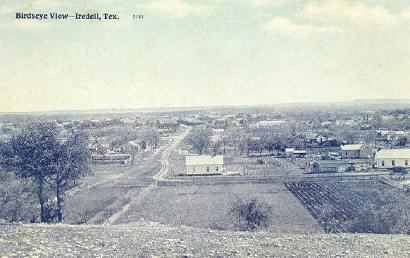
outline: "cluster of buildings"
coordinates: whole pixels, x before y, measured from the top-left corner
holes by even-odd
[[[341,146],[340,159],[326,160],[316,160],[310,163],[310,168],[312,173],[341,172],[348,172],[362,169],[359,168],[374,169],[392,169],[400,167],[405,169],[409,168],[410,152],[410,148],[394,149],[388,149],[380,150],[375,153],[374,158],[369,158],[363,157],[361,152],[362,146],[361,144],[356,144],[350,145]]]
[[[409,168],[410,152],[410,148],[390,149],[383,149],[369,154],[369,151],[364,144],[346,144],[339,147],[337,151],[329,152],[325,153],[328,155],[309,155],[306,150],[296,150],[293,148],[286,148],[285,153],[285,157],[296,158],[295,163],[300,158],[304,158],[303,168],[307,168],[313,173],[349,172],[354,171],[368,171],[374,169],[393,169],[399,167],[405,168],[405,169]]]

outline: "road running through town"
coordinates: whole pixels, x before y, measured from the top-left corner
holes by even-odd
[[[130,208],[132,206],[138,205],[138,203],[142,201],[147,195],[157,187],[157,181],[162,180],[167,180],[164,178],[169,171],[169,162],[168,158],[169,158],[170,151],[175,150],[181,141],[187,136],[191,129],[191,127],[185,127],[185,130],[180,134],[174,137],[171,143],[162,147],[161,150],[157,150],[153,157],[154,159],[162,151],[162,156],[161,163],[162,161],[162,166],[159,172],[153,176],[153,180],[157,180],[146,187],[136,196],[129,202],[119,211],[115,213],[106,220],[103,224],[105,225],[109,225],[113,224],[125,214]]]

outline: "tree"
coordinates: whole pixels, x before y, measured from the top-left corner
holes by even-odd
[[[197,151],[199,155],[203,155],[202,154],[207,152],[208,147],[210,147],[211,143],[211,137],[212,133],[211,129],[206,127],[201,127],[203,128],[197,128],[193,130],[192,131],[188,136],[187,139],[188,144],[192,145],[192,146],[196,152]]]
[[[144,149],[149,146],[150,146],[155,149],[158,147],[160,139],[160,136],[157,129],[156,128],[152,126],[147,125],[143,127],[137,132],[137,136],[141,144],[142,148],[143,149]]]
[[[249,143],[249,150],[252,151],[259,153],[259,155],[260,157],[264,149],[264,145],[262,141],[259,139],[251,139],[251,141]]]
[[[65,143],[61,143],[58,138],[58,131],[54,123],[44,122],[34,122],[28,124],[21,132],[12,138],[10,142],[11,150],[9,154],[10,160],[3,165],[7,170],[15,172],[16,176],[20,178],[31,179],[33,183],[33,189],[37,196],[40,207],[40,218],[41,222],[51,222],[56,216],[60,223],[62,220],[61,209],[64,191],[74,185],[76,179],[88,172],[89,156],[87,149],[87,137],[81,133],[75,132]],[[57,202],[56,207],[52,207],[54,198]]]
[[[233,127],[228,127],[225,131],[223,137],[225,137],[228,139],[229,145],[233,146],[236,154],[239,150],[239,155],[245,152],[249,155],[250,148],[251,134],[249,130],[246,126],[231,126]]]
[[[222,145],[223,151],[224,156],[226,153],[226,148],[230,142],[229,138],[225,133],[220,137],[219,141],[219,145]]]
[[[8,169],[14,170],[17,176],[21,178],[31,178],[35,184],[35,190],[40,206],[40,218],[41,222],[47,222],[46,205],[50,194],[46,186],[51,176],[55,171],[54,166],[58,157],[54,150],[58,149],[59,146],[57,138],[57,129],[55,125],[51,123],[30,123],[27,127],[23,129],[21,133],[12,138],[10,143],[13,151],[13,160],[7,164]]]
[[[221,147],[222,143],[221,141],[217,140],[213,145],[213,155],[217,155]]]
[[[77,179],[90,173],[91,171],[89,166],[90,162],[90,154],[87,148],[88,142],[87,136],[81,132],[74,132],[67,141],[59,146],[58,155],[55,172],[53,176],[56,193],[56,214],[58,222],[62,222],[62,204],[65,191],[68,190],[74,186]]]
[[[32,186],[32,182],[29,180],[22,180],[16,177],[15,173],[6,170],[4,165],[11,161],[10,160],[12,150],[9,144],[0,141],[0,218],[10,222],[24,221],[26,222],[35,221],[32,215],[37,213],[38,209],[35,204],[36,202],[36,197],[31,190]]]

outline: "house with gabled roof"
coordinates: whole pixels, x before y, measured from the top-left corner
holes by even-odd
[[[189,156],[186,156],[185,164],[186,166],[186,175],[210,175],[221,174],[226,172],[224,161],[224,156],[222,155],[209,156],[209,155],[193,155]]]
[[[350,144],[346,145],[342,145],[341,148],[341,158],[344,159],[356,159],[361,158],[361,153],[363,145],[361,144]]]
[[[402,167],[409,168],[410,153],[410,149],[387,149],[385,150],[381,150],[376,153],[375,158],[375,166],[380,169],[386,168],[386,169],[398,167]]]

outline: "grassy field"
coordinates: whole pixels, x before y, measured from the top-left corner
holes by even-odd
[[[76,224],[89,223],[91,219],[99,213],[120,199],[128,192],[128,189],[114,188],[110,188],[94,187],[74,196],[69,196],[65,201],[64,210],[63,214],[65,223]]]
[[[137,153],[138,162],[131,166],[131,164],[121,165],[93,165],[92,169],[93,174],[83,178],[78,182],[78,187],[68,193],[64,206],[63,215],[65,223],[75,224],[88,223],[98,224],[102,223],[113,214],[117,212],[141,191],[141,187],[133,187],[133,185],[148,184],[152,181],[151,176],[157,173],[161,167],[161,161],[157,158],[153,158],[153,151]],[[159,153],[156,157],[160,157]]]
[[[129,209],[117,222],[119,224],[133,222],[137,221],[141,219],[175,225],[186,225],[198,227],[220,229],[230,229],[230,221],[226,218],[233,202],[240,200],[245,200],[254,197],[272,206],[273,207],[272,214],[273,219],[272,224],[268,230],[274,232],[308,233],[321,231],[320,227],[311,216],[282,184],[261,184],[259,185],[225,185],[201,186],[158,187],[140,202]]]

